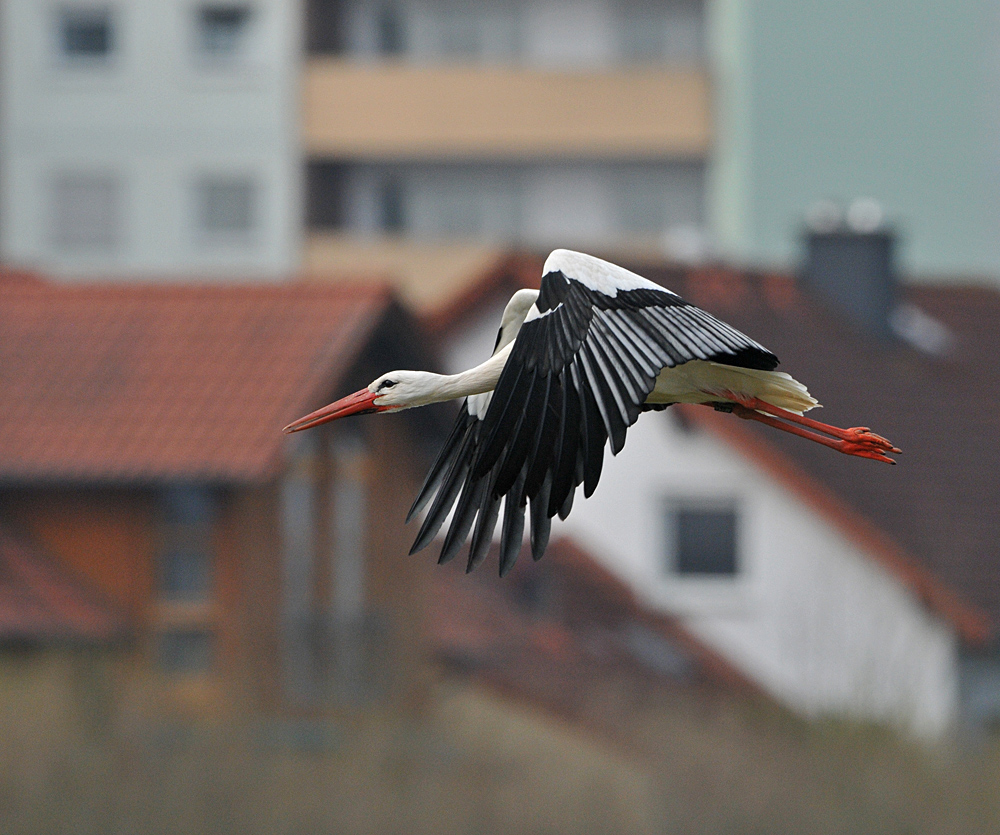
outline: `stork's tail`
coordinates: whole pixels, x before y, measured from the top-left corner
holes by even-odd
[[[772,371],[724,366],[729,371],[737,371],[743,379],[741,389],[745,392],[767,403],[789,411],[800,414],[822,405],[808,392],[805,386],[785,372]]]

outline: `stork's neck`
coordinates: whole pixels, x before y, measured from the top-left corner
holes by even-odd
[[[513,342],[499,351],[484,363],[460,373],[451,375],[427,374],[428,390],[428,398],[420,404],[438,402],[459,398],[490,391],[494,389],[511,350]]]

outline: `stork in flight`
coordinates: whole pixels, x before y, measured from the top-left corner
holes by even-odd
[[[500,576],[512,567],[522,544],[526,506],[530,503],[532,557],[538,560],[546,550],[552,517],[567,518],[578,486],[588,498],[599,483],[606,441],[616,455],[624,446],[627,430],[645,410],[660,410],[676,403],[702,404],[784,430],[850,455],[895,463],[887,454],[901,451],[865,427],[841,429],[805,417],[803,413],[819,405],[803,385],[785,373],[775,371],[777,357],[750,338],[664,288],[621,267],[588,255],[558,248],[546,260],[539,290],[517,290],[506,307],[492,358],[455,376],[408,370],[385,373],[367,387],[291,423],[284,432],[295,432],[354,414],[395,411],[463,397],[467,399],[407,517],[407,521],[431,503],[410,553],[429,545],[455,506],[438,562],[454,558],[472,531],[468,567],[470,571],[486,556],[497,524],[501,500],[505,506],[500,549]]]

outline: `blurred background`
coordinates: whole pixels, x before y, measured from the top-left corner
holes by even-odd
[[[388,833],[392,832],[977,833],[1000,830],[1000,415],[1000,3],[653,0],[0,0],[0,827],[6,832]],[[495,554],[473,574],[407,552],[415,531],[402,522],[455,411],[438,406],[283,436],[281,426],[397,367],[460,371],[488,357],[505,302],[517,288],[537,286],[550,248],[570,247],[611,259],[660,282],[763,342],[825,405],[824,422],[870,425],[905,450],[895,469],[844,455],[706,409],[679,407],[643,416],[593,495],[556,526],[547,556],[498,580]]]

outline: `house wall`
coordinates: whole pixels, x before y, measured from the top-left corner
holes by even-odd
[[[872,554],[865,552],[783,486],[758,469],[725,444],[701,432],[685,429],[667,413],[648,415],[630,430],[628,443],[617,459],[608,458],[601,483],[593,497],[575,507],[564,528],[616,571],[626,576],[651,605],[679,616],[686,627],[725,656],[781,701],[808,716],[839,715],[895,724],[921,737],[939,736],[955,721],[958,704],[957,638],[953,627],[929,610]],[[667,569],[666,516],[669,503],[677,500],[732,501],[739,513],[738,539],[740,570],[735,578],[680,578]]]
[[[342,712],[373,703],[403,705],[419,701],[422,693],[424,596],[430,565],[407,555],[413,531],[405,528],[405,515],[423,477],[413,450],[420,448],[411,430],[412,417],[391,416],[328,425],[287,438],[287,465],[275,488],[278,558],[265,570],[270,579],[247,578],[253,585],[254,617],[271,625],[256,632],[267,637],[271,668],[264,700],[275,709],[308,717]],[[366,380],[375,375],[366,369],[360,375]],[[355,380],[345,389],[360,387]]]
[[[390,656],[381,661],[393,670],[393,681],[389,681],[397,699],[410,704],[420,703],[425,697],[425,602],[432,574],[436,566],[423,554],[409,556],[408,552],[417,531],[416,524],[405,525],[406,514],[424,478],[424,461],[413,449],[419,449],[418,441],[403,415],[388,415],[371,421],[369,437],[373,454],[370,460],[370,497],[367,522],[370,568],[370,592],[373,602],[386,616],[394,637],[389,646]]]
[[[277,487],[273,482],[235,492],[228,502],[228,511],[220,521],[221,549],[231,565],[228,594],[237,603],[222,639],[230,650],[227,672],[249,703],[269,711],[276,710],[279,684],[279,610],[281,579],[280,562],[276,557],[280,552],[280,534],[276,510],[278,503]]]
[[[56,555],[71,571],[124,610],[127,617],[141,618],[152,597],[155,584],[154,504],[151,492],[115,489],[32,488],[3,490],[0,509],[13,528],[39,544],[43,551]]]
[[[271,672],[271,601],[275,597],[273,577],[275,512],[274,497],[266,488],[221,491],[213,543],[212,588],[207,602],[174,602],[157,599],[157,565],[160,531],[154,490],[148,489],[81,487],[14,489],[4,491],[0,503],[5,521],[67,567],[73,574],[120,609],[135,629],[134,641],[122,648],[132,663],[120,684],[141,700],[153,698],[163,708],[217,709],[225,705],[260,704],[267,692],[266,683]],[[158,678],[156,636],[160,630],[188,626],[209,627],[215,639],[212,669],[206,674],[159,679],[152,692],[147,687]]]
[[[587,501],[580,491],[568,520],[553,524],[553,534],[568,533],[631,585],[650,605],[679,617],[683,625],[785,704],[808,716],[836,715],[895,724],[919,736],[932,737],[944,732],[955,720],[958,706],[958,648],[954,628],[930,611],[893,574],[785,487],[720,440],[682,423],[673,412],[645,414],[629,431],[627,446],[616,458],[606,455],[600,486]],[[738,513],[738,574],[734,577],[680,577],[669,568],[667,511],[676,501],[734,504]],[[479,363],[490,353],[503,305],[499,300],[470,313],[466,326],[449,334],[444,365],[450,373]],[[845,459],[845,467],[860,463]]]
[[[163,707],[202,710],[261,708],[270,713],[281,709],[282,542],[279,482],[220,490],[216,520],[211,594],[207,602],[165,601],[157,597],[158,514],[153,489],[76,488],[8,489],[0,497],[0,508],[7,523],[61,561],[71,572],[123,610],[138,632],[130,651],[133,663],[127,686],[138,698]],[[423,475],[413,456],[413,437],[403,418],[369,421],[364,430],[366,451],[360,476],[367,492],[358,540],[362,548],[362,605],[377,633],[372,667],[377,698],[404,701],[419,699],[423,639],[422,628],[424,589],[432,564],[406,556],[413,533],[403,522]],[[213,665],[209,673],[157,681],[156,636],[162,628],[209,627],[214,637]],[[314,563],[311,579],[317,607],[328,607],[337,595],[336,557],[339,546],[331,526],[338,474],[329,460],[322,462],[325,474],[320,486],[318,508],[325,509],[317,523],[316,541],[319,553],[331,555]]]

